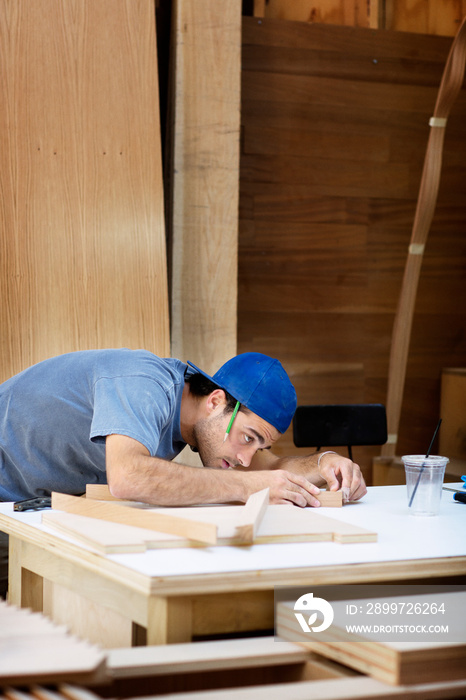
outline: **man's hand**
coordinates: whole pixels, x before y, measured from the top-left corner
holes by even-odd
[[[367,492],[365,482],[359,466],[350,460],[335,453],[328,453],[321,456],[318,472],[328,485],[330,491],[335,491],[341,488],[344,501],[353,501],[362,498]]]
[[[314,496],[320,492],[319,488],[311,482],[304,476],[292,472],[279,469],[270,471],[250,471],[244,475],[245,479],[244,483],[248,490],[250,495],[255,492],[269,487],[269,502],[273,504],[294,504],[301,507],[312,506],[319,507],[320,503]]]
[[[326,486],[333,491],[342,489],[344,500],[354,501],[363,497],[367,492],[365,482],[359,466],[350,460],[335,453],[317,453],[312,455],[300,457],[291,456],[279,458],[268,450],[260,450],[255,456],[248,470],[284,470],[301,476],[318,486]]]

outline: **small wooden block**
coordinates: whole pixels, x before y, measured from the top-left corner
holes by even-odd
[[[315,498],[320,502],[321,506],[328,507],[343,507],[343,501],[342,492],[341,489],[337,491],[330,491],[322,490]]]

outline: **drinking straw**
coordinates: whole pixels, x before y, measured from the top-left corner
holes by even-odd
[[[414,488],[409,502],[409,507],[411,507],[414,498],[422,476],[424,469],[427,465],[427,462],[424,462],[422,465]],[[428,459],[433,446],[434,441],[436,437],[442,421],[441,418],[438,423],[430,444],[427,452],[424,459]]]

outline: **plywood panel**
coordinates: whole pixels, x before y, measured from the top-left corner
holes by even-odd
[[[451,38],[263,19],[243,18],[242,121],[238,298],[238,349],[264,352],[280,357],[296,384],[299,403],[385,402],[391,334],[411,232],[428,135],[428,125],[451,42]],[[466,253],[465,241],[466,209],[464,204],[466,91],[462,90],[447,125],[439,198],[426,252],[419,286],[399,440],[401,453],[426,449],[438,419],[441,368],[445,366],[463,366],[466,361],[466,308],[457,302],[464,297]],[[370,477],[372,456],[381,448],[355,448],[355,457]],[[282,454],[296,453],[290,431],[276,448]]]
[[[0,131],[2,140],[0,176],[1,187],[0,328],[2,362],[0,372],[2,380],[32,363],[63,352],[101,347],[143,347],[163,355],[169,354],[168,303],[162,186],[154,7],[152,0],[127,0],[117,3],[107,0],[39,0],[33,3],[0,1],[1,91]]]

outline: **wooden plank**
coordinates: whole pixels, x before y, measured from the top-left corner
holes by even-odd
[[[208,372],[213,372],[236,352],[236,300],[238,192],[240,105],[241,25],[241,0],[219,3],[215,0],[177,0],[173,5],[173,26],[175,31],[173,155],[172,264],[172,354],[184,360],[190,359]]]
[[[54,492],[52,492],[52,508],[107,521],[140,527],[185,537],[185,538],[210,544],[215,544],[217,540],[217,528],[215,524],[194,521],[157,511],[147,511],[115,504],[88,500]]]
[[[2,194],[0,229],[4,244],[0,264],[0,325],[3,330],[0,382],[39,360],[70,351],[112,347],[145,348],[166,357],[169,353],[168,297],[158,93],[157,56],[154,3],[150,0],[115,3],[111,0],[40,0],[36,2],[0,0],[0,40],[4,50],[0,68],[0,134],[3,146],[0,153],[0,187]]]
[[[416,61],[420,62],[445,63],[451,43],[450,37],[434,37],[422,34],[411,35],[394,31],[368,31],[362,28],[325,25],[321,23],[309,23],[270,19],[259,22],[248,17],[243,17],[242,46],[255,46],[259,48],[265,48],[269,46],[295,48],[299,50],[318,50],[320,55],[327,56],[331,53],[339,54],[344,53],[351,57],[364,56],[370,60],[376,55],[385,61],[400,59],[404,62]],[[377,44],[377,54],[374,54],[374,44]],[[372,67],[367,63],[367,70],[371,71]]]
[[[213,641],[173,645],[158,648],[155,656],[153,648],[139,647],[128,649],[110,650],[107,657],[107,666],[114,678],[135,678],[149,675],[153,676],[186,673],[193,671],[202,672],[230,668],[242,669],[264,665],[304,663],[309,657],[309,652],[300,645],[282,641],[279,645],[274,637],[264,637],[266,638],[225,640],[221,642]]]
[[[319,195],[330,196],[337,191],[341,197],[382,197],[399,199],[404,197],[412,199],[416,192],[416,185],[412,183],[409,168],[403,163],[390,163],[386,164],[368,161],[350,161],[320,158],[303,159],[297,156],[278,155],[244,155],[241,164],[241,178],[244,183],[257,180],[274,184],[286,183],[298,186],[307,181]]]
[[[370,68],[374,79],[388,83],[434,86],[439,84],[444,62],[428,60],[423,56],[413,57],[414,50],[410,55],[383,56],[383,47],[378,54],[378,58],[375,62],[372,55],[368,57],[366,52],[355,47],[345,46],[346,50],[338,47],[338,52],[334,48],[324,51],[314,48],[299,48],[295,46],[262,46],[259,52],[256,46],[244,44],[243,49],[243,59],[250,70],[271,73],[324,76],[338,78],[344,77],[352,80],[367,79]]]
[[[241,544],[252,544],[256,537],[264,515],[269,503],[269,490],[268,488],[251,495],[245,505],[242,509],[236,527],[235,535],[239,540]]]
[[[436,88],[428,86],[393,84],[360,80],[346,80],[342,78],[334,78],[280,74],[273,74],[262,72],[248,71],[243,80],[243,100],[267,100],[271,102],[299,103],[331,106],[355,108],[364,104],[367,109],[379,110],[381,105],[392,99],[391,112],[399,111],[409,113],[429,113],[436,96]]]
[[[119,501],[121,502],[130,503],[130,502],[115,498],[111,495],[107,485],[103,484],[86,484],[86,498],[101,500]],[[324,490],[323,490],[315,497],[318,499],[322,506],[331,507],[339,507],[343,505],[342,495],[341,491],[332,492]]]
[[[357,132],[344,134],[339,131],[315,129],[310,125],[308,129],[304,130],[298,129],[292,132],[284,129],[279,131],[275,128],[262,126],[252,127],[246,130],[243,145],[243,152],[261,155],[279,154],[305,157],[335,157],[339,160],[357,160],[387,162],[390,154],[390,141],[387,134],[374,134]]]
[[[43,512],[41,520],[43,524],[65,535],[71,535],[102,553],[107,554],[122,552],[141,552],[146,551],[147,547],[146,539],[152,535],[150,531],[132,526],[128,526],[114,522],[100,521],[97,526],[94,518],[68,513]]]
[[[86,498],[90,499],[110,501],[121,501],[121,499],[115,497],[110,493],[109,488],[107,484],[86,484]]]
[[[344,624],[338,626],[334,621],[329,629],[325,631],[324,641],[317,635],[310,635],[302,630],[296,620],[294,612],[294,602],[278,603],[277,610],[277,631],[280,636],[291,641],[299,641],[307,648],[392,685],[437,682],[462,679],[466,678],[466,642],[400,641],[380,641],[368,632],[347,632]],[[459,617],[465,605],[466,592],[445,593],[446,606],[451,606],[450,610],[458,610]],[[335,620],[344,620],[346,605],[351,604],[358,606],[365,605],[367,600],[331,601],[335,614]],[[406,600],[421,605],[432,600],[431,594],[422,594],[415,597],[403,596],[402,601]],[[382,599],[389,602],[401,599],[395,597]]]

